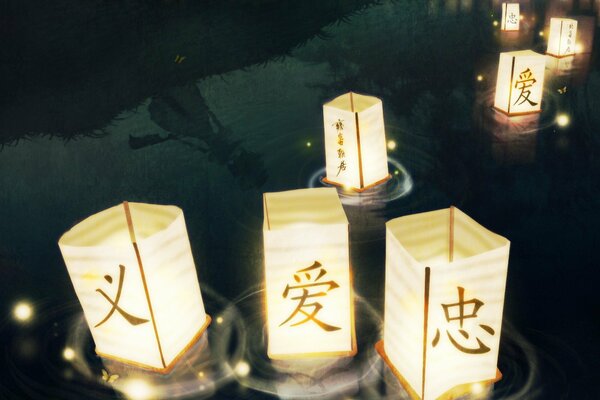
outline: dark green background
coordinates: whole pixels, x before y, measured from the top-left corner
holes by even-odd
[[[527,18],[518,37],[504,37],[492,23],[500,10],[487,1],[311,1],[217,1],[151,0],[27,1],[6,0],[0,3],[0,188],[0,272],[1,338],[0,398],[80,398],[77,379],[62,382],[47,371],[63,367],[59,347],[21,359],[13,350],[14,343],[23,337],[41,341],[53,324],[53,320],[23,328],[10,321],[11,306],[21,298],[32,300],[39,314],[77,302],[56,242],[61,234],[81,219],[124,200],[177,205],[183,209],[201,281],[231,300],[262,282],[262,193],[306,187],[311,175],[324,165],[322,103],[348,90],[375,95],[383,99],[387,136],[399,145],[388,154],[406,167],[415,184],[409,195],[377,209],[345,208],[351,223],[351,253],[356,291],[382,313],[385,245],[383,222],[398,216],[456,205],[488,228],[512,241],[504,318],[534,346],[536,385],[523,398],[594,398],[597,391],[599,320],[597,249],[600,245],[600,67],[597,41],[591,55],[579,57],[575,73],[547,81],[543,114],[534,133],[501,133],[503,124],[489,122],[499,51],[530,48],[544,53],[546,40],[538,35],[549,15],[597,15],[585,1],[522,1]],[[231,382],[216,398],[261,398],[266,395],[242,389]],[[528,361],[501,353],[501,367],[518,369]],[[572,122],[564,129],[553,122],[558,112],[569,113]],[[500,382],[507,397],[514,382]],[[107,392],[97,387],[98,399]]]

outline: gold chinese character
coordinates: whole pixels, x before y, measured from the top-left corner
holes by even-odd
[[[288,298],[291,300],[297,300],[298,303],[295,309],[288,318],[278,326],[282,326],[293,319],[299,314],[305,315],[303,319],[290,325],[291,326],[297,326],[312,321],[324,330],[329,332],[341,329],[340,327],[332,326],[316,318],[317,314],[324,306],[318,302],[307,303],[307,300],[317,297],[322,297],[327,296],[328,292],[339,287],[337,283],[332,280],[325,282],[318,282],[327,272],[322,266],[320,262],[315,261],[311,266],[297,271],[294,275],[294,279],[299,285],[287,285],[282,295],[286,299],[291,291],[301,291],[300,295]],[[311,283],[300,284],[304,278]],[[323,289],[312,290],[325,285],[327,290]],[[305,311],[308,308],[313,310]]]
[[[340,159],[345,157],[345,152],[342,148],[338,148],[337,153],[338,151],[338,158],[340,158]]]
[[[347,166],[346,165],[346,161],[344,160],[342,160],[339,165],[338,168],[338,172],[336,176],[340,176],[338,175],[342,172],[340,171],[345,171]]]
[[[105,317],[99,323],[94,326],[98,327],[105,323],[113,314],[116,311],[132,325],[136,326],[145,323],[149,321],[146,319],[136,317],[126,312],[120,308],[118,304],[121,297],[124,278],[125,276],[125,266],[119,265],[120,272],[117,292],[114,302],[102,289],[96,289],[96,292],[99,292],[112,306],[112,307]],[[105,275],[104,278],[111,285],[114,279],[109,275]]]
[[[338,136],[338,140],[337,142],[339,146],[340,144],[340,146],[344,144],[344,138],[342,133],[339,133]]]
[[[331,126],[334,126],[338,132],[342,131],[344,129],[343,120],[339,119]]]
[[[459,321],[460,327],[458,331],[465,339],[469,339],[470,335],[463,329],[463,323],[465,319],[473,318],[477,318],[477,312],[484,304],[483,302],[476,298],[466,301],[464,299],[464,288],[457,286],[459,299],[458,303],[446,304],[442,304],[447,322],[455,321]],[[462,346],[447,330],[446,333],[451,343],[459,350],[465,353],[472,354],[482,354],[490,351],[490,348],[483,343],[479,338],[475,338],[479,347],[474,348]],[[489,325],[479,324],[481,328],[493,336],[495,332]],[[440,332],[437,328],[436,333],[431,345],[435,348],[440,339]],[[469,314],[465,314],[465,305],[472,305],[472,310]],[[454,308],[458,308],[458,316],[452,316],[450,310]]]
[[[532,107],[538,104],[529,99],[531,91],[527,89],[533,86],[537,82],[529,68],[520,73],[519,79],[515,84],[515,88],[521,90],[521,92],[514,104],[522,105],[526,100]]]

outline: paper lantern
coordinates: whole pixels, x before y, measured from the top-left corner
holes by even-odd
[[[326,160],[326,176],[324,180],[328,183],[361,192],[392,178],[388,171],[386,142],[382,102],[376,97],[357,94],[350,92],[334,99],[323,106]]]
[[[501,31],[518,31],[519,29],[520,14],[519,3],[502,3],[502,12]]]
[[[510,116],[517,115],[523,115],[542,111],[541,107],[544,83],[545,63],[546,58],[543,54],[536,53],[530,50],[521,50],[523,51],[504,52],[500,54],[495,97],[494,108]]]
[[[556,57],[561,57],[570,56],[575,54],[576,46],[577,21],[573,19],[561,18],[551,18],[550,25],[550,29],[546,54]]]
[[[264,194],[264,245],[268,347],[268,356],[273,359],[285,359],[312,357],[349,356],[357,353],[354,326],[353,295],[349,262],[348,222],[335,188],[315,188]]]
[[[77,224],[60,238],[59,245],[71,279],[96,345],[96,351],[100,356],[163,373],[169,372],[176,362],[201,336],[210,322],[210,318],[205,312],[182,210],[178,207],[125,202],[94,215]]]
[[[458,209],[452,208],[397,218],[387,222],[384,334],[384,340],[378,344],[377,349],[413,398],[434,399],[468,392],[472,384],[482,385],[500,379],[497,363],[509,252],[509,241],[487,230]]]

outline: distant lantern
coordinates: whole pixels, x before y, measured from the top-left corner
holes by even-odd
[[[502,10],[501,31],[519,31],[520,12],[519,3],[502,3]]]
[[[457,398],[470,392],[476,383],[479,387],[499,380],[501,376],[497,365],[510,243],[504,238],[487,230],[458,209],[452,208],[411,215],[394,219],[387,223],[384,333],[384,340],[376,345],[377,350],[412,397],[419,399]]]
[[[571,56],[576,53],[576,47],[577,21],[573,19],[561,18],[551,18],[550,25],[550,31],[548,39],[548,45],[546,53],[549,55],[556,57],[562,57]]]
[[[528,50],[517,51],[500,53],[495,97],[494,108],[510,116],[528,114],[542,111],[541,107],[544,83],[544,77],[546,58],[544,55]]]
[[[353,294],[349,258],[348,222],[335,188],[314,188],[264,194],[264,246],[268,343],[268,356],[273,359],[287,359],[313,357],[351,356],[356,353],[356,344],[354,324]]]
[[[126,202],[91,216],[76,225],[59,239],[59,245],[71,279],[96,345],[96,353],[102,357],[163,373],[169,372],[178,360],[201,336],[210,322],[210,318],[205,312],[182,210],[178,207]]]
[[[326,175],[325,182],[360,192],[382,183],[391,178],[388,171],[386,141],[382,102],[376,97],[357,94],[351,92],[340,96],[323,105],[326,159]]]

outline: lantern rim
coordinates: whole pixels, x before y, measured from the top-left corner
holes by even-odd
[[[327,107],[354,113],[361,113],[377,105],[382,104],[382,100],[375,96],[358,93],[351,91],[338,96],[323,104],[323,108]],[[348,104],[345,103],[347,97]]]
[[[403,248],[410,259],[419,264],[427,264],[427,266],[433,268],[445,265],[449,263],[467,260],[510,246],[510,241],[506,238],[488,229],[459,209],[453,206],[447,208],[413,214],[395,218],[386,222],[386,230],[394,241]],[[413,231],[403,234],[397,230],[402,222],[419,218],[427,218],[427,216],[439,216],[448,213],[448,232],[442,234],[448,238],[448,261],[444,262],[428,263],[427,259],[418,258],[414,256],[414,246],[408,247],[405,244],[405,240],[401,240],[408,235],[414,235]],[[486,238],[492,239],[495,243],[488,244],[485,250],[469,255],[454,259],[453,255],[454,251],[455,243],[462,243],[462,240],[456,240],[454,237],[454,229],[457,220],[462,221],[469,221],[475,224],[485,234]],[[440,233],[435,236],[439,237]]]
[[[122,203],[107,208],[85,218],[74,225],[68,230],[62,234],[58,241],[59,246],[63,247],[80,248],[104,248],[127,247],[132,245],[130,240],[114,243],[106,243],[106,241],[100,240],[95,243],[87,241],[77,237],[86,231],[91,232],[97,229],[106,223],[106,220],[101,224],[94,223],[94,220],[106,217],[111,213],[123,210],[123,220],[122,226],[118,226],[113,232],[123,233],[125,237],[129,238],[129,229]],[[168,222],[164,226],[151,228],[151,234],[143,233],[141,229],[136,229],[136,237],[140,240],[144,240],[149,239],[172,226],[179,218],[183,217],[183,211],[180,207],[173,205],[164,205],[147,203],[127,202],[132,207],[141,206],[150,206],[156,210],[161,209],[165,210],[170,209],[171,213],[167,218]],[[137,228],[147,222],[143,217],[133,222],[134,228]],[[105,234],[102,238],[106,238]]]
[[[348,221],[336,190],[335,188],[310,188],[306,189],[298,189],[286,191],[263,193],[263,202],[265,219],[263,229],[267,231],[276,231],[288,229],[292,229],[315,225],[348,225]],[[284,214],[288,216],[285,219],[279,216]],[[273,218],[274,213],[278,216]],[[273,212],[274,208],[278,211]]]

